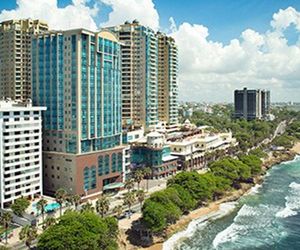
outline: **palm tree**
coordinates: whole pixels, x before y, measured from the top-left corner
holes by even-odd
[[[90,211],[93,212],[94,210],[94,208],[91,203],[87,202],[86,204],[82,205],[82,212],[86,211]]]
[[[34,226],[25,225],[21,230],[19,234],[19,239],[25,242],[25,245],[30,249],[31,246],[33,241],[37,238],[37,228]]]
[[[55,217],[51,216],[50,216],[46,217],[46,218],[43,224],[43,226],[44,230],[48,228],[56,223],[56,221]]]
[[[46,200],[43,198],[42,198],[37,202],[36,206],[37,210],[41,211],[42,216],[42,220],[44,224],[44,220],[45,208],[47,204],[47,200]]]
[[[66,199],[67,193],[63,188],[61,188],[57,190],[55,194],[55,199],[58,204],[59,202],[60,208],[60,216],[62,216],[62,206]]]
[[[119,219],[123,211],[123,206],[122,205],[118,205],[113,208],[113,213],[115,213]]]
[[[110,203],[108,199],[105,195],[101,196],[96,202],[96,211],[101,214],[102,219],[103,218],[105,214],[109,211],[109,207]]]
[[[74,204],[75,208],[76,211],[79,204],[80,204],[81,198],[78,194],[76,194],[72,196],[72,203]]]
[[[7,245],[8,239],[8,229],[10,224],[12,220],[12,215],[8,212],[3,212],[2,216],[1,217],[1,224],[4,226],[5,230],[5,241]]]
[[[144,171],[144,176],[148,177],[147,178],[147,193],[149,190],[149,180],[151,176],[152,172],[151,168],[149,167],[145,167],[143,171]]]
[[[140,208],[142,209],[142,204],[145,199],[145,194],[144,190],[138,190],[136,194],[136,196],[140,204]]]
[[[129,179],[125,181],[125,187],[128,191],[129,193],[131,190],[134,186],[134,180],[133,179]]]
[[[128,206],[129,210],[129,215],[130,213],[131,211],[131,206],[134,204],[135,200],[135,194],[132,192],[127,192],[124,196],[124,205],[127,206]],[[131,215],[128,216],[130,217],[128,218],[131,218]]]
[[[138,189],[139,191],[141,181],[143,180],[145,175],[143,171],[142,170],[138,170],[134,172],[134,179],[136,183],[137,181]]]

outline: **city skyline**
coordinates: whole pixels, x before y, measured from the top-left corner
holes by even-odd
[[[54,25],[59,24],[57,28],[74,28],[78,26],[94,29],[105,26],[120,24],[126,20],[138,19],[142,25],[149,26],[155,30],[159,29],[175,38],[179,52],[179,101],[185,101],[189,100],[194,101],[233,102],[232,89],[245,87],[252,88],[271,89],[273,101],[298,101],[297,92],[300,87],[299,81],[300,63],[299,57],[300,53],[298,38],[300,27],[299,3],[295,1],[273,1],[272,7],[267,1],[253,1],[247,4],[239,3],[231,4],[227,1],[214,5],[204,1],[200,3],[193,1],[186,7],[178,1],[173,2],[144,0],[145,1],[72,1],[37,1],[20,0],[13,4],[8,1],[2,1],[0,8],[0,21],[17,17],[22,18],[28,17],[45,19],[49,24],[50,28],[54,29]],[[199,15],[195,14],[192,8],[199,9]],[[45,12],[44,9],[51,9],[51,15]],[[182,10],[182,14],[178,13],[179,6]],[[142,12],[147,7],[147,13]],[[68,14],[69,19],[63,17]],[[79,14],[82,18],[76,18]]]

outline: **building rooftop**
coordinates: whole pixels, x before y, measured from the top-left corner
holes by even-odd
[[[48,108],[44,107],[40,107],[36,106],[37,107],[32,106],[32,102],[29,98],[26,102],[16,101],[14,101],[8,98],[7,99],[1,100],[0,101],[0,111],[10,111],[19,110],[24,108],[27,109],[29,108],[33,110],[45,110]]]

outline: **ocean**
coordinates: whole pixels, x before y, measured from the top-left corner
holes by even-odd
[[[173,235],[169,240],[164,243],[163,249],[166,250],[229,250],[263,250],[267,249],[274,250],[300,250],[300,158],[298,155],[293,161],[285,162],[275,166],[268,171],[265,177],[263,184],[254,186],[248,194],[242,197],[236,202],[222,204],[220,211],[211,214],[205,217],[191,222],[186,230]]]

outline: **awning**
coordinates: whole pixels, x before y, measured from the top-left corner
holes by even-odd
[[[106,190],[116,189],[124,187],[124,183],[120,182],[114,182],[116,183],[111,183],[103,187],[104,192]]]

